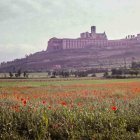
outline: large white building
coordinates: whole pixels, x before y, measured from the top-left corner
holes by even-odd
[[[57,38],[51,38],[48,42],[47,52],[48,51],[52,52],[53,51],[58,51],[66,49],[74,49],[83,48],[87,48],[87,49],[91,47],[120,47],[135,46],[140,45],[140,34],[137,34],[137,36],[133,35],[129,35],[123,39],[113,40],[108,40],[107,36],[105,32],[103,33],[96,33],[96,26],[92,26],[91,29],[91,33],[87,32],[81,33],[79,38],[74,39],[66,38],[61,39]]]

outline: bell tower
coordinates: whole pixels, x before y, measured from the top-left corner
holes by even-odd
[[[96,33],[96,26],[91,26],[91,33]]]

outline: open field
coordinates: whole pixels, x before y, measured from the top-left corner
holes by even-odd
[[[125,83],[140,82],[140,79],[103,79],[87,78],[72,78],[74,79],[66,78],[59,78],[57,79],[49,78],[47,79],[0,79],[0,87],[17,86],[21,87],[26,86],[24,87],[29,86],[34,87],[43,86],[56,85],[60,86],[67,85],[77,85],[84,84],[82,85],[89,84],[102,84],[109,83],[107,84],[112,83]]]
[[[22,140],[32,139],[41,140],[109,140],[140,140],[140,79],[112,80],[75,80],[71,80],[51,79],[47,80],[41,79],[36,80],[30,79],[28,80],[0,80],[0,139],[5,140],[9,139]]]

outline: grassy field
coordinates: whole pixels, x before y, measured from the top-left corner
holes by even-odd
[[[63,78],[59,79],[34,79],[36,80],[30,79],[15,79],[3,80],[5,79],[0,80],[0,87],[16,86],[19,87],[19,86],[21,87],[26,86],[24,87],[29,86],[34,87],[41,86],[58,85],[56,86],[70,85],[74,85],[87,84],[85,85],[90,84],[102,84],[109,83],[107,84],[112,83],[123,83],[136,82],[140,82],[140,79],[108,79],[110,80],[106,79],[88,79],[88,80],[84,78],[85,79],[79,78],[80,79],[74,78],[73,79],[65,78],[61,79]]]
[[[73,80],[63,79],[47,79],[49,80],[40,79],[36,80],[31,79],[27,80],[0,80],[0,139],[5,140],[35,140],[89,140],[139,140],[140,138],[140,79],[112,80],[93,80],[77,79]]]

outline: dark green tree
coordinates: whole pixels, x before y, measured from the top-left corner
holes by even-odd
[[[13,73],[11,72],[9,72],[10,79],[11,78],[13,77]]]
[[[19,78],[21,75],[21,69],[19,69],[17,73]]]
[[[108,77],[109,75],[108,71],[107,73],[106,71],[103,76],[104,77]]]

